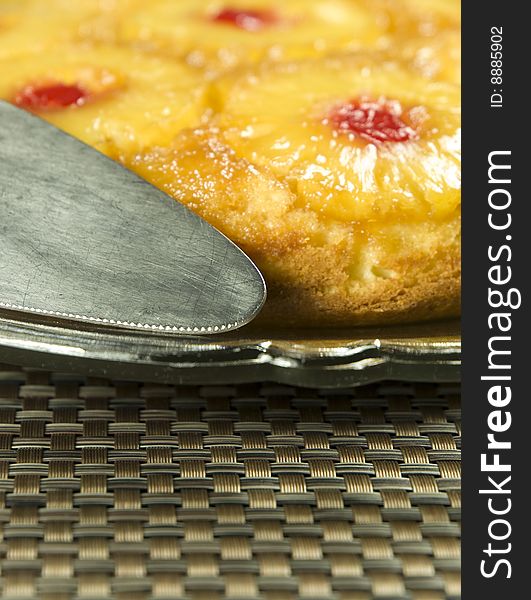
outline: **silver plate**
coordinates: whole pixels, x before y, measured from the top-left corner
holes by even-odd
[[[177,337],[168,333],[115,330],[88,324],[73,324],[36,315],[31,321],[14,312],[0,311],[0,361],[64,372],[80,372],[97,376],[185,384],[240,383],[256,381],[270,381],[308,387],[348,387],[386,379],[425,381],[458,381],[460,376],[461,348],[459,323],[455,321],[382,328],[321,330],[260,330],[259,326],[252,324],[232,333],[206,337]]]

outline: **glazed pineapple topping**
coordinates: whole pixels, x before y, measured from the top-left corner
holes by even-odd
[[[339,219],[344,221],[389,222],[401,220],[444,219],[453,215],[460,201],[460,128],[459,89],[449,84],[431,83],[393,63],[381,63],[366,56],[348,56],[319,61],[307,61],[278,65],[264,65],[226,78],[217,84],[217,97],[221,109],[216,121],[225,140],[242,158],[271,172],[297,196],[298,206],[314,211],[323,219]]]
[[[329,117],[329,121],[338,132],[354,135],[373,143],[394,142],[404,142],[418,138],[414,128],[410,126],[405,122],[402,108],[399,102],[386,100],[382,100],[378,102],[367,99],[359,99],[335,106]]]
[[[264,28],[275,24],[278,19],[272,11],[268,10],[248,10],[232,8],[224,8],[212,16],[211,21],[231,25],[250,32],[259,31]]]
[[[71,106],[81,106],[86,102],[89,95],[87,91],[77,84],[50,83],[52,84],[38,86],[28,85],[16,94],[14,98],[14,103],[18,106],[27,110],[34,111],[44,111],[55,110]]]

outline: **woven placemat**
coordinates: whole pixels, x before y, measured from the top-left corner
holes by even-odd
[[[336,600],[396,599],[431,600],[459,597],[460,547],[460,397],[457,385],[383,383],[349,390],[307,390],[273,384],[191,387],[122,383],[1,367],[0,372],[0,549],[2,598],[59,600],[116,598],[120,600],[175,599],[214,600],[223,598],[285,600],[300,598]]]

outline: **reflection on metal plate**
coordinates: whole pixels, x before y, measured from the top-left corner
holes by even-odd
[[[461,346],[458,322],[429,323],[399,327],[323,331],[261,330],[252,324],[231,333],[206,337],[177,337],[170,334],[106,329],[90,324],[73,328],[66,323],[36,316],[31,321],[21,320],[19,314],[0,311],[0,361],[63,371],[74,371],[125,379],[157,380],[161,382],[197,384],[272,381],[310,387],[346,387],[386,379],[425,381],[459,381]]]

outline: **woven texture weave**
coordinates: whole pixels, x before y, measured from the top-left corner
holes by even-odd
[[[456,385],[386,383],[348,390],[309,390],[270,384],[192,387],[124,383],[21,370],[3,365],[0,370],[0,549],[2,598],[158,600],[181,599],[351,600],[388,599],[435,600],[459,597],[460,439],[460,395]]]

